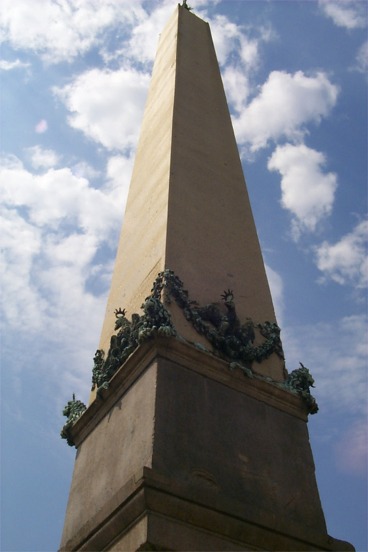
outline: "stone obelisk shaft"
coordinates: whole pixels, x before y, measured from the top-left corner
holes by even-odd
[[[229,288],[234,291],[238,316],[242,320],[249,318],[256,322],[275,321],[275,315],[260,248],[223,86],[208,24],[185,9],[179,6],[166,26],[161,36],[143,121],[136,157],[100,346],[107,351],[114,326],[114,310],[119,307],[126,308],[128,315],[140,311],[140,307],[158,273],[165,268],[173,270],[182,280],[191,297],[203,305],[218,300],[223,290]],[[179,330],[184,338],[190,329],[183,326]]]

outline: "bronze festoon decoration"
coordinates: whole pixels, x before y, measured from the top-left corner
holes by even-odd
[[[215,302],[201,307],[197,301],[191,299],[181,280],[171,270],[167,269],[157,275],[149,295],[141,306],[142,314],[133,313],[130,321],[126,316],[126,309],[115,309],[115,333],[111,337],[107,356],[102,349],[98,349],[95,354],[92,372],[92,390],[97,389],[97,398],[102,398],[102,391],[108,389],[110,380],[127,359],[140,345],[149,340],[160,337],[177,337],[178,334],[172,322],[170,312],[166,307],[173,299],[193,327],[199,334],[203,335],[212,347],[207,348],[196,343],[194,345],[209,354],[213,354],[229,362],[230,369],[240,368],[246,376],[267,381],[301,396],[311,414],[318,412],[318,406],[309,389],[315,383],[308,369],[303,365],[290,373],[285,381],[281,383],[254,373],[252,366],[253,362],[261,363],[274,353],[284,360],[279,326],[274,322],[254,323],[249,317],[242,323],[237,315],[233,291],[229,289],[224,291],[221,297],[224,307]],[[69,430],[87,407],[80,401],[76,401],[73,394],[73,401],[69,401],[63,412],[68,419],[62,430],[61,435],[69,444],[73,445]],[[257,330],[263,339],[259,345],[255,344]]]
[[[115,329],[118,333],[111,337],[109,350],[106,358],[103,350],[97,350],[94,359],[94,366],[92,372],[92,389],[97,388],[97,393],[108,387],[108,383],[112,376],[134,350],[142,343],[157,336],[169,337],[178,335],[173,325],[170,314],[164,304],[170,304],[171,300],[175,301],[182,311],[185,317],[192,325],[196,331],[207,339],[212,346],[212,350],[206,351],[229,361],[235,361],[241,363],[249,369],[254,361],[261,362],[274,353],[284,359],[280,337],[280,330],[276,323],[272,323],[267,321],[261,324],[254,324],[252,320],[248,319],[242,324],[237,315],[234,299],[233,290],[227,290],[221,295],[225,308],[225,312],[216,302],[201,307],[197,301],[190,300],[187,290],[183,288],[183,283],[172,271],[167,269],[159,274],[155,281],[150,295],[142,305],[143,315],[134,313],[130,322],[125,315],[125,310],[120,308],[114,311],[116,316]],[[264,339],[260,345],[254,345],[255,333],[257,329]]]

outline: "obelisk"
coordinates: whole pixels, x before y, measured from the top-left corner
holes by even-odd
[[[99,348],[96,354],[91,402],[86,411],[64,431],[77,454],[60,550],[182,550],[352,550],[351,546],[328,536],[317,487],[307,428],[308,413],[317,410],[307,387],[286,378],[281,341],[222,82],[208,24],[191,13],[185,4],[176,9],[161,35],[143,121]]]

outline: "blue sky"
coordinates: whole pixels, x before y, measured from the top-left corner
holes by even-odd
[[[61,411],[73,392],[87,402],[94,354],[98,344],[109,283],[158,35],[177,4],[171,1],[113,0],[2,0],[0,37],[2,41],[1,78],[1,285],[2,359],[1,387],[2,551],[50,551],[58,548],[76,451],[60,439]],[[321,409],[317,415],[310,417],[309,428],[321,498],[330,535],[352,542],[359,551],[367,550],[366,520],[367,432],[367,217],[367,3],[353,0],[299,1],[191,0],[195,13],[210,23],[225,86],[282,335],[289,372],[302,362],[310,369],[316,381],[315,395]]]

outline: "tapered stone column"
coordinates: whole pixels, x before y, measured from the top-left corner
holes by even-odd
[[[208,24],[185,9],[178,7],[161,35],[141,131],[101,339],[100,347],[107,351],[115,322],[114,310],[118,307],[125,308],[128,315],[139,312],[143,299],[149,295],[153,281],[159,272],[167,268],[173,270],[182,280],[191,297],[203,305],[219,300],[223,290],[230,288],[234,293],[238,317],[243,321],[250,318],[256,322],[276,321],[273,305],[258,239],[216,56]],[[264,363],[258,370],[279,380],[284,378],[282,363],[274,358],[272,363]],[[198,337],[184,319],[177,318],[175,322],[180,335],[192,341],[198,341]]]
[[[351,546],[328,536],[318,493],[307,429],[308,411],[314,411],[307,389],[303,395],[286,384],[283,357],[269,288],[219,70],[208,25],[179,5],[162,33],[153,72],[100,343],[113,367],[123,347],[129,352],[104,382],[98,381],[88,409],[67,432],[78,449],[60,550],[117,551],[158,550],[198,551],[243,550],[352,550]],[[150,290],[158,274],[170,269],[184,282],[185,290],[169,273]],[[145,317],[139,318],[140,308],[147,296]],[[139,329],[137,343],[130,339],[134,329]],[[118,335],[113,338],[116,319]],[[224,291],[225,304],[219,298]]]

